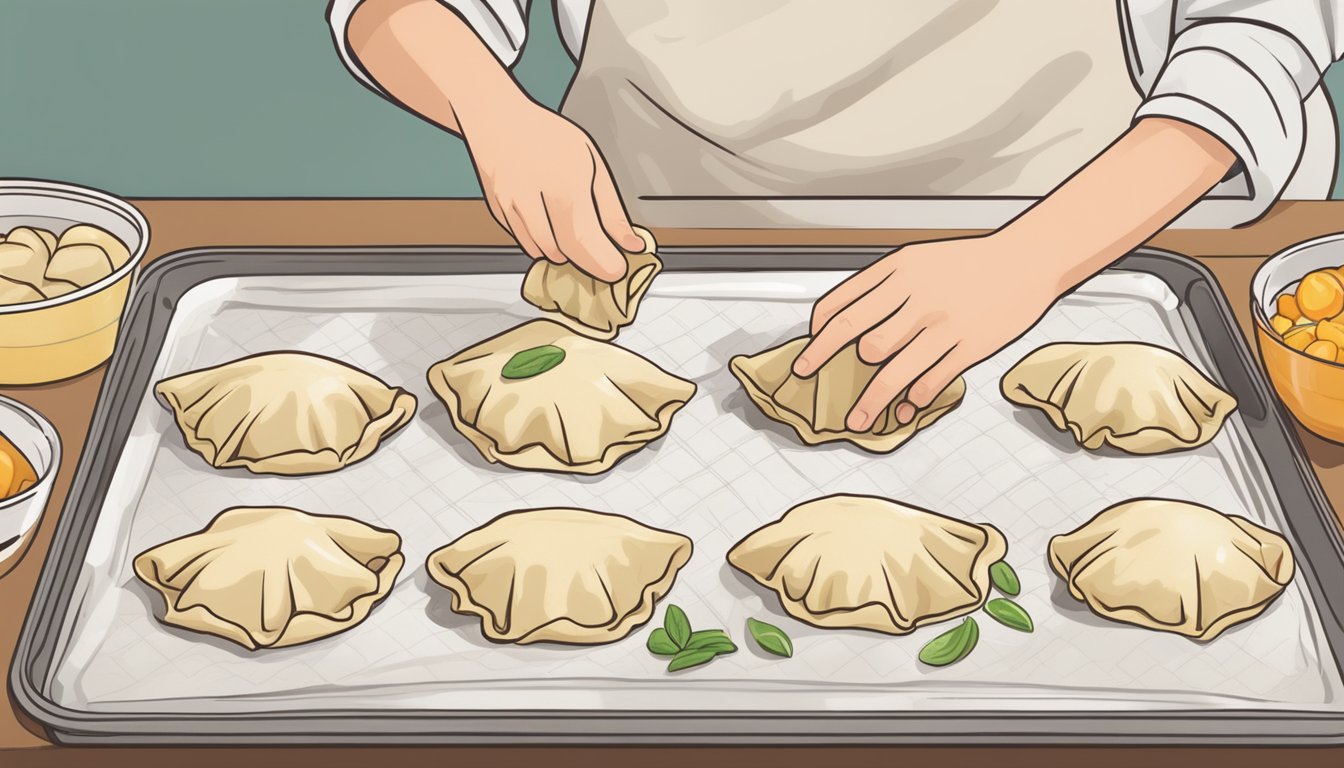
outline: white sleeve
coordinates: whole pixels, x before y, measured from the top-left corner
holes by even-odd
[[[527,28],[527,13],[530,0],[437,0],[443,5],[458,14],[506,67],[512,67],[516,62],[523,45]],[[345,65],[361,82],[382,95],[387,95],[357,60],[350,47],[347,31],[353,13],[363,0],[331,0],[327,10],[327,18],[337,48]]]
[[[1135,117],[1160,116],[1184,121],[1208,131],[1230,147],[1239,160],[1236,172],[1243,174],[1251,198],[1237,216],[1242,223],[1260,217],[1280,195],[1301,159],[1305,142],[1305,100],[1320,84],[1324,69],[1343,54],[1339,0],[1181,0],[1175,3],[1172,42],[1165,65]]]

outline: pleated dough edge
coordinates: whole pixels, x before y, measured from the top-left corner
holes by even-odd
[[[961,404],[966,391],[965,379],[960,376],[945,388],[928,408],[919,411],[913,421],[888,434],[858,433],[846,430],[816,432],[802,415],[780,405],[743,370],[739,361],[752,357],[748,355],[737,355],[730,359],[729,369],[742,385],[749,397],[768,418],[791,427],[803,443],[811,446],[840,441],[846,441],[868,452],[880,454],[890,453]]]
[[[635,285],[626,302],[627,308],[610,328],[600,328],[588,325],[560,310],[559,305],[552,301],[545,305],[533,301],[528,295],[528,286],[541,281],[541,271],[566,265],[557,265],[543,259],[534,262],[525,273],[521,290],[522,299],[542,311],[547,319],[560,323],[576,333],[592,338],[607,341],[615,339],[622,329],[634,323],[637,318],[639,308],[644,297],[650,289],[655,279],[664,270],[664,264],[656,251],[646,251],[634,254],[626,254],[628,274],[632,276],[652,266],[653,270],[641,283]],[[650,234],[645,243],[653,242]],[[635,260],[649,257],[637,264]],[[610,284],[614,291],[615,284]]]
[[[1199,436],[1194,441],[1186,441],[1175,433],[1161,427],[1149,426],[1132,433],[1118,434],[1110,427],[1101,427],[1084,436],[1082,425],[1068,420],[1062,408],[1047,400],[1040,400],[1022,385],[1010,386],[1009,379],[1017,368],[1034,353],[1049,346],[1049,343],[1030,352],[1010,368],[1000,379],[1000,393],[1008,401],[1016,405],[1037,409],[1044,412],[1056,430],[1071,432],[1077,444],[1087,450],[1096,450],[1106,443],[1120,451],[1136,455],[1158,455],[1197,448],[1211,441],[1221,430],[1226,420],[1238,407],[1235,397],[1205,376],[1203,372],[1186,362],[1209,386],[1221,393],[1209,418],[1210,422],[1207,429],[1201,428]],[[1089,346],[1103,346],[1103,342],[1091,343],[1069,342]],[[1162,347],[1156,347],[1172,354],[1177,354]]]
[[[345,620],[337,620],[311,612],[295,612],[274,642],[268,645],[259,644],[244,627],[221,617],[202,604],[179,610],[175,599],[181,594],[158,580],[150,553],[162,546],[200,533],[209,528],[220,515],[230,510],[224,510],[201,529],[161,543],[143,551],[133,559],[133,569],[138,578],[161,595],[165,605],[164,615],[156,618],[160,623],[231,640],[251,651],[267,648],[289,647],[315,641],[350,629],[364,621],[375,606],[388,596],[404,564],[404,556],[401,551],[402,538],[392,530],[368,526],[376,530],[397,535],[398,549],[388,556],[386,564],[377,573],[378,588],[375,592],[358,596],[350,605],[352,616]],[[317,517],[342,517],[336,516],[313,515]],[[342,518],[366,524],[352,518]]]
[[[1106,606],[1083,592],[1077,585],[1075,576],[1081,574],[1081,567],[1074,573],[1074,566],[1096,547],[1088,549],[1072,563],[1065,564],[1056,551],[1055,540],[1076,534],[1106,510],[1102,510],[1086,522],[1071,531],[1051,537],[1047,545],[1048,558],[1052,569],[1066,585],[1072,597],[1087,606],[1090,612],[1106,620],[1179,635],[1201,642],[1209,642],[1231,627],[1254,618],[1280,597],[1296,572],[1295,555],[1283,536],[1241,516],[1218,512],[1258,540],[1264,533],[1282,541],[1284,554],[1279,575],[1261,571],[1281,588],[1261,602],[1230,612],[1208,626],[1201,632],[1184,631],[1180,626],[1159,621],[1137,606]],[[1171,499],[1132,499],[1121,504],[1144,500],[1172,501],[1189,504],[1195,503]]]
[[[742,537],[729,551],[726,558],[731,566],[774,593],[782,608],[792,617],[808,625],[824,629],[864,629],[897,636],[907,635],[924,626],[950,620],[974,612],[984,605],[990,594],[989,568],[1007,555],[1007,542],[1001,531],[990,523],[972,523],[954,518],[948,518],[986,530],[986,539],[971,566],[972,583],[981,592],[974,602],[941,614],[932,614],[914,621],[907,630],[896,625],[894,618],[881,602],[871,602],[861,605],[832,610],[822,614],[812,614],[800,601],[787,596],[786,591],[776,578],[768,574],[758,575],[734,562],[734,553],[756,533],[780,521],[776,520],[759,527]],[[867,619],[869,615],[881,617],[882,621]],[[948,517],[928,510],[921,510],[942,517]],[[855,621],[856,614],[865,617],[860,621]],[[777,562],[772,573],[779,571]]]
[[[570,464],[553,454],[541,443],[531,443],[512,453],[500,450],[494,440],[461,417],[461,400],[457,392],[449,385],[441,370],[452,358],[432,365],[427,374],[430,388],[444,404],[454,428],[471,442],[489,463],[501,463],[517,469],[588,475],[601,474],[613,468],[619,461],[665,435],[670,429],[673,418],[678,411],[692,400],[699,391],[696,383],[670,373],[655,365],[658,370],[689,385],[691,389],[684,400],[671,400],[654,414],[660,428],[640,433],[610,445],[599,460],[582,464]]]
[[[217,469],[244,468],[255,474],[268,474],[295,476],[330,473],[358,462],[372,454],[384,440],[409,422],[416,411],[419,403],[413,394],[399,387],[393,387],[373,377],[396,394],[388,411],[372,419],[365,426],[356,442],[339,453],[329,448],[315,452],[298,450],[261,459],[238,457],[221,461],[217,447],[210,441],[199,437],[196,432],[185,423],[183,410],[174,393],[165,391],[162,386],[173,379],[164,379],[156,384],[154,390],[160,401],[172,412],[179,431],[190,448]]]
[[[600,645],[618,641],[649,621],[659,601],[670,591],[681,569],[688,563],[694,552],[693,541],[682,534],[646,525],[623,515],[595,512],[599,514],[620,517],[657,532],[680,539],[662,575],[642,590],[640,600],[635,610],[608,626],[587,627],[562,616],[524,633],[500,633],[495,630],[496,616],[487,608],[471,599],[471,590],[457,575],[435,564],[440,552],[450,549],[461,538],[493,523],[498,517],[458,537],[448,544],[433,551],[426,560],[425,566],[431,580],[448,590],[452,598],[451,607],[454,612],[479,618],[482,635],[495,643],[524,645],[541,642],[578,646]],[[517,510],[509,514],[536,510]]]

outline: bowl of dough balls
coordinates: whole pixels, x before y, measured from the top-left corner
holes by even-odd
[[[1293,416],[1310,431],[1329,440],[1344,443],[1344,234],[1327,236],[1290,247],[1264,262],[1252,280],[1252,299],[1258,347],[1273,386]]]
[[[47,383],[80,375],[102,364],[110,357],[134,275],[149,242],[148,224],[142,214],[126,201],[93,189],[46,181],[0,179],[0,385],[23,385]]]

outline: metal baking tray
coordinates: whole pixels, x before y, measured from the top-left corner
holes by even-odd
[[[1064,299],[1028,334],[969,372],[964,404],[892,454],[879,457],[844,446],[805,448],[784,428],[759,416],[726,369],[728,359],[802,333],[814,298],[882,251],[856,248],[664,248],[667,268],[618,342],[701,386],[665,437],[598,478],[519,472],[484,463],[455,431],[424,380],[430,363],[537,314],[517,294],[525,257],[509,248],[255,249],[192,250],[158,260],[143,274],[98,403],[85,450],[18,644],[10,682],[16,701],[59,741],[129,743],[884,743],[1344,743],[1344,547],[1328,503],[1209,273],[1188,258],[1141,250]],[[421,565],[430,550],[509,509],[562,504],[619,512],[693,537],[697,551],[665,601],[683,606],[696,626],[719,626],[740,637],[747,615],[785,626],[798,649],[792,660],[769,659],[749,647],[693,671],[669,676],[643,646],[654,621],[621,642],[594,648],[500,646],[484,640],[474,622],[451,612]],[[775,598],[726,566],[723,555],[736,539],[802,500],[840,491],[885,495],[1004,530],[1037,630],[1028,636],[986,621],[976,653],[951,668],[922,668],[914,655],[940,628],[901,637],[807,627],[783,615]],[[223,506],[279,504],[348,515],[401,532],[407,564],[389,598],[358,627],[318,643],[254,653],[155,621],[163,607],[131,574],[129,559],[146,547],[199,528]],[[1267,612],[1207,644],[1101,620],[1073,601],[1045,563],[1045,543],[1114,502],[1151,495],[1193,499],[1281,530],[1299,555],[1299,575]],[[286,347],[340,357],[418,396],[417,417],[366,461],[327,476],[279,479],[211,469],[189,450],[149,390],[164,375]],[[1082,451],[1037,413],[1012,407],[998,393],[997,378],[1028,351],[1047,341],[1133,339],[1175,348],[1237,396],[1240,407],[1212,443],[1193,451],[1150,457]]]

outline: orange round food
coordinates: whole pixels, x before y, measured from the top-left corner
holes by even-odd
[[[1334,343],[1337,347],[1344,348],[1344,325],[1337,320],[1323,320],[1316,327],[1316,338]]]
[[[1303,278],[1296,291],[1296,303],[1305,317],[1317,321],[1333,317],[1344,311],[1344,283],[1334,270],[1319,270],[1308,274]]]
[[[1308,345],[1304,351],[1307,355],[1331,362],[1336,362],[1339,352],[1339,347],[1332,342],[1323,340],[1317,340]]]
[[[1299,350],[1305,350],[1312,342],[1316,341],[1314,326],[1295,326],[1284,335],[1284,342],[1289,346]]]
[[[1292,293],[1285,293],[1278,296],[1276,302],[1276,308],[1277,314],[1287,318],[1291,321],[1296,322],[1302,315],[1302,314],[1295,297]]]

